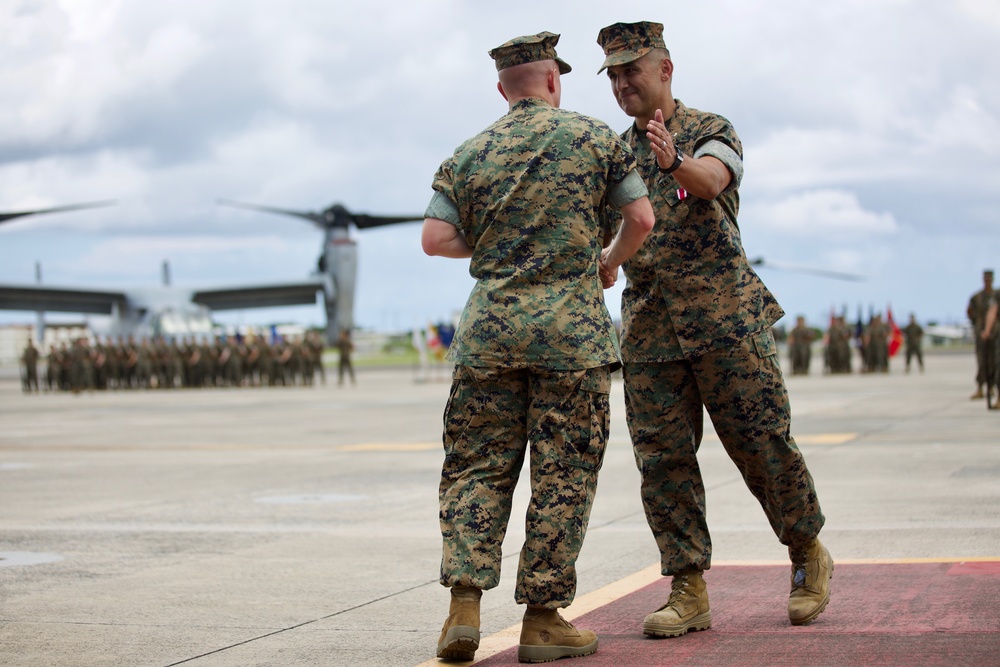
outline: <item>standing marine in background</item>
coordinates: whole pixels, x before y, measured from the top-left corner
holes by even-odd
[[[38,362],[40,354],[30,337],[21,357],[23,369],[22,385],[23,391],[27,393],[34,392],[39,392],[38,369]]]
[[[977,342],[981,341],[984,349],[983,353],[984,367],[983,374],[986,390],[987,408],[992,409],[1000,408],[1000,321],[1000,290],[993,290],[984,319],[983,330]]]
[[[49,352],[46,358],[47,363],[46,372],[46,387],[48,391],[61,390],[65,388],[65,379],[62,372],[63,356],[53,343],[50,347]]]
[[[919,369],[921,373],[924,371],[924,364],[922,350],[922,341],[924,333],[923,329],[916,321],[915,314],[911,313],[909,323],[903,330],[905,346],[906,363],[905,367],[906,373],[910,372],[911,361],[912,357],[916,357],[918,362]]]
[[[793,375],[808,375],[811,359],[811,348],[815,335],[812,329],[806,325],[804,316],[797,316],[796,325],[788,334],[788,345]]]
[[[865,338],[865,354],[867,371],[872,373],[876,372],[887,373],[888,369],[890,329],[887,322],[883,320],[881,314],[875,314],[868,326]]]
[[[838,374],[851,373],[851,361],[852,353],[851,348],[852,332],[850,327],[843,316],[836,316],[833,321],[827,333],[827,347],[826,354],[828,367],[830,374]]]
[[[354,349],[354,345],[351,339],[350,332],[345,329],[340,332],[339,337],[335,345],[339,353],[338,372],[338,386],[343,386],[344,382],[345,373],[350,376],[350,380],[352,385],[356,384],[355,375],[352,363],[352,356]]]
[[[983,289],[973,295],[970,299],[967,309],[967,315],[972,324],[977,362],[977,373],[976,378],[977,390],[972,394],[971,399],[976,400],[984,397],[984,386],[986,382],[986,373],[985,356],[987,348],[987,340],[983,337],[988,309],[994,293],[993,285],[994,270],[988,269],[983,271]]]

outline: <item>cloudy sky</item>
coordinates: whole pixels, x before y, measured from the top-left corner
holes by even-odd
[[[995,0],[828,0],[824,2],[717,0],[602,2],[380,0],[352,3],[335,0],[7,0],[0,5],[0,95],[0,212],[114,198],[116,207],[29,218],[0,226],[0,283],[32,283],[38,261],[48,285],[123,289],[158,285],[161,261],[169,260],[175,285],[198,288],[300,280],[309,276],[320,250],[321,233],[302,220],[217,206],[219,197],[316,212],[338,201],[357,213],[422,214],[434,171],[455,146],[506,112],[488,50],[512,37],[547,30],[562,34],[558,53],[575,68],[563,81],[563,106],[603,119],[620,131],[629,124],[597,70],[604,58],[595,38],[600,28],[615,21],[660,20],[675,63],[674,94],[688,106],[721,113],[733,122],[745,145],[740,221],[746,253],[773,263],[863,274],[865,282],[846,282],[762,266],[759,272],[788,312],[821,325],[832,309],[893,309],[899,321],[914,311],[921,321],[962,321],[968,296],[980,286],[983,267],[1000,267],[1000,12]],[[466,262],[423,256],[417,223],[360,232],[356,323],[381,330],[403,329],[450,316],[462,307],[471,285]],[[323,321],[317,307],[237,312],[221,318],[228,322]],[[33,314],[6,312],[0,323],[33,321]],[[613,313],[620,304],[620,286],[607,295]]]

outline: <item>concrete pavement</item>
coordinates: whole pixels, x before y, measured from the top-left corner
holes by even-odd
[[[436,583],[440,547],[436,511],[441,422],[449,382],[415,383],[413,369],[359,370],[358,386],[24,396],[11,372],[0,375],[0,665],[191,665],[199,667],[262,665],[410,666],[429,662],[447,607],[447,591]],[[970,401],[975,359],[961,355],[928,355],[926,374],[789,377],[794,433],[812,471],[828,521],[822,536],[838,563],[919,559],[1000,559],[1000,412],[987,413],[983,401]],[[654,579],[657,554],[638,499],[638,475],[630,452],[620,380],[614,385],[612,436],[580,565],[579,599],[572,616],[603,590],[595,609]],[[787,557],[718,441],[709,434],[701,452],[717,566],[784,563]],[[483,636],[515,627],[523,611],[511,601],[527,490],[521,488],[508,536],[503,581],[483,598]],[[487,645],[505,648],[500,636],[485,642],[478,658],[489,660]]]

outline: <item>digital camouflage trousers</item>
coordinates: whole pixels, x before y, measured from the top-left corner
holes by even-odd
[[[444,458],[439,493],[443,550],[440,581],[444,586],[465,585],[489,590],[499,583],[503,542],[511,511],[512,497],[530,444],[529,462],[531,493],[526,516],[525,539],[520,555],[515,594],[517,603],[557,608],[569,606],[576,591],[576,562],[586,532],[606,445],[609,422],[610,373],[608,367],[567,371],[539,369],[498,369],[458,366],[455,371],[444,419]]]
[[[772,528],[782,544],[796,547],[816,537],[824,523],[811,474],[790,432],[790,407],[771,332],[766,330],[726,350],[714,351],[693,359],[662,363],[630,363],[624,369],[627,418],[637,464],[641,474],[641,494],[647,519],[660,551],[662,574],[671,575],[691,567],[710,568],[712,548],[706,517],[705,490],[697,458],[703,435],[703,404],[708,412],[720,441],[763,509]]]

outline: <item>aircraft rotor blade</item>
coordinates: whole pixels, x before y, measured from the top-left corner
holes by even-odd
[[[246,203],[231,200],[219,199],[217,203],[224,206],[253,210],[297,217],[308,220],[321,227],[324,227],[324,219],[322,215],[318,213],[298,211]]]
[[[848,281],[861,282],[866,280],[865,276],[813,267],[810,267],[765,261],[761,256],[750,261],[750,265],[815,275],[835,279]]]
[[[414,221],[423,221],[424,215],[404,216],[384,216],[376,215],[356,214],[352,216],[355,225],[360,229],[365,229],[375,227]]]
[[[7,213],[0,213],[0,224],[19,217],[61,212],[92,208],[112,206],[117,204],[117,200],[107,200],[103,201],[91,202],[36,210]]]

